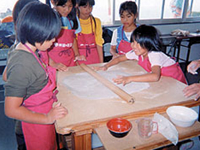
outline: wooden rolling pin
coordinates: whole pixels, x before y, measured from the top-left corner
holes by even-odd
[[[106,79],[101,76],[89,67],[88,66],[84,64],[80,64],[80,67],[94,77],[103,84],[111,90],[121,98],[127,102],[129,103],[133,103],[134,101],[133,97],[129,94],[127,93],[123,90],[117,86],[113,84],[113,83]]]

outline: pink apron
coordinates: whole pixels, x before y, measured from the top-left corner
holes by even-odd
[[[44,64],[48,64],[49,66],[49,56],[47,51],[39,51],[38,54],[39,52],[40,59]]]
[[[79,64],[85,63],[83,64],[91,64],[100,63],[100,60],[96,44],[94,32],[93,33],[92,19],[90,18],[91,21],[92,33],[88,34],[78,33],[78,37],[77,41],[78,43],[79,53],[80,55],[84,55],[86,57],[86,61],[79,61],[78,60]]]
[[[174,63],[176,64],[166,67],[162,67],[161,70],[161,76],[166,76],[171,77],[180,81],[186,84],[187,84],[187,82],[183,73],[178,63]],[[147,56],[143,61],[141,56],[139,56],[139,58],[138,64],[144,68],[147,72],[151,72],[151,65],[149,60]]]
[[[73,44],[75,36],[75,31],[70,29],[61,29],[61,31],[59,35],[54,43],[54,44],[52,48],[48,50],[49,57],[54,61],[57,63],[62,63],[68,67],[71,66],[76,66],[76,63],[74,62],[75,56],[72,46],[73,46]]]
[[[118,54],[122,55],[125,54],[131,50],[132,50],[131,43],[127,41],[123,40],[123,28],[122,31],[122,39],[119,44],[118,49]]]
[[[56,137],[54,124],[47,124],[49,125],[41,124],[35,124],[24,122],[22,122],[22,127],[25,139],[27,150],[57,150]],[[38,61],[38,62],[45,71],[48,76],[49,79],[47,85],[39,92],[35,94],[30,96],[29,98],[24,101],[23,105],[28,109],[34,112],[47,114],[52,108],[52,104],[57,100],[55,95],[57,91],[54,94],[53,91],[56,86],[56,71],[53,67],[47,66],[46,70],[36,55],[32,51],[32,50],[27,47],[35,57]]]

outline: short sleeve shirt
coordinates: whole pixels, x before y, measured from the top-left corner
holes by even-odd
[[[48,79],[44,70],[40,65],[33,55],[31,53],[21,50],[16,50],[15,48],[15,50],[11,52],[9,58],[8,57],[7,70],[7,81],[5,84],[5,96],[8,97],[22,97],[25,99],[36,93],[37,93],[44,88],[48,81]]]
[[[61,21],[62,21],[63,28],[70,29],[72,29],[73,23],[74,22],[70,20],[70,22],[67,17],[61,17]],[[75,31],[75,35],[76,34],[81,32],[81,28],[79,20],[77,16],[76,17],[78,23],[78,27]]]
[[[89,34],[93,32],[91,31],[95,32],[95,39],[96,43],[98,46],[102,46],[104,42],[104,40],[102,36],[102,31],[101,20],[98,18],[94,17],[95,21],[95,24],[93,18],[89,18],[86,20],[81,19],[79,18],[80,23],[81,27],[81,33],[85,34]],[[91,19],[92,21],[92,27],[91,24]]]
[[[168,56],[162,52],[160,52],[152,51],[148,53],[148,57],[152,67],[155,66],[160,66],[161,68],[163,67],[167,67],[172,65],[176,63],[175,61]],[[135,53],[133,50],[127,53],[126,54],[127,59],[132,59],[139,60],[139,58]]]
[[[117,44],[117,30],[116,28],[113,32],[112,36],[111,43],[112,46],[116,46]],[[132,32],[124,32],[128,40],[130,41],[131,36]]]

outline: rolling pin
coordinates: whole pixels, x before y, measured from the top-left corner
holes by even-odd
[[[129,94],[127,93],[123,90],[117,86],[113,84],[113,83],[106,79],[101,76],[89,67],[88,66],[84,64],[80,64],[80,67],[91,75],[107,87],[111,90],[121,98],[127,102],[129,103],[133,103],[134,101],[133,97]]]

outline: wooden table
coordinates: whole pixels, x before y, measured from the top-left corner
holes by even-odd
[[[111,135],[108,130],[107,127],[100,127],[96,129],[95,130],[104,146],[106,150],[139,150],[150,149],[154,149],[168,145],[172,144],[171,141],[167,140],[163,135],[159,133],[157,134],[151,134],[153,135],[149,138],[143,138],[139,137],[138,132],[138,130],[136,120],[131,120],[132,128],[128,135],[123,138],[116,138]],[[180,142],[181,141],[200,135],[200,122],[196,121],[195,124],[190,127],[185,128],[181,127],[175,126],[178,132],[178,137]],[[168,119],[170,118],[165,114],[161,114]]]
[[[175,105],[181,105],[191,107],[195,106],[200,105],[200,101],[194,101],[193,98],[185,98],[182,91],[187,85],[184,84],[174,79],[167,77],[161,77],[160,82],[153,82],[149,83],[150,87],[142,91],[134,93],[129,93],[134,97],[135,101],[133,104],[129,104],[118,98],[109,99],[93,100],[82,99],[74,95],[66,87],[63,83],[63,81],[66,77],[84,71],[78,66],[69,68],[69,71],[65,72],[58,72],[57,79],[58,77],[58,84],[57,82],[59,92],[57,96],[59,102],[68,109],[69,113],[67,116],[62,119],[56,121],[55,125],[57,133],[64,135],[69,133],[73,133],[74,144],[74,149],[81,150],[86,150],[91,149],[91,134],[95,129],[100,127],[104,127],[108,120],[115,117],[120,117],[125,118],[129,120],[133,120],[141,117],[153,115],[156,112],[161,113],[165,113],[166,109],[170,106]],[[108,69],[112,70],[121,69],[125,72],[133,74],[137,73],[142,74],[147,72],[138,65],[136,61],[126,61]],[[96,64],[100,66],[104,64]]]

